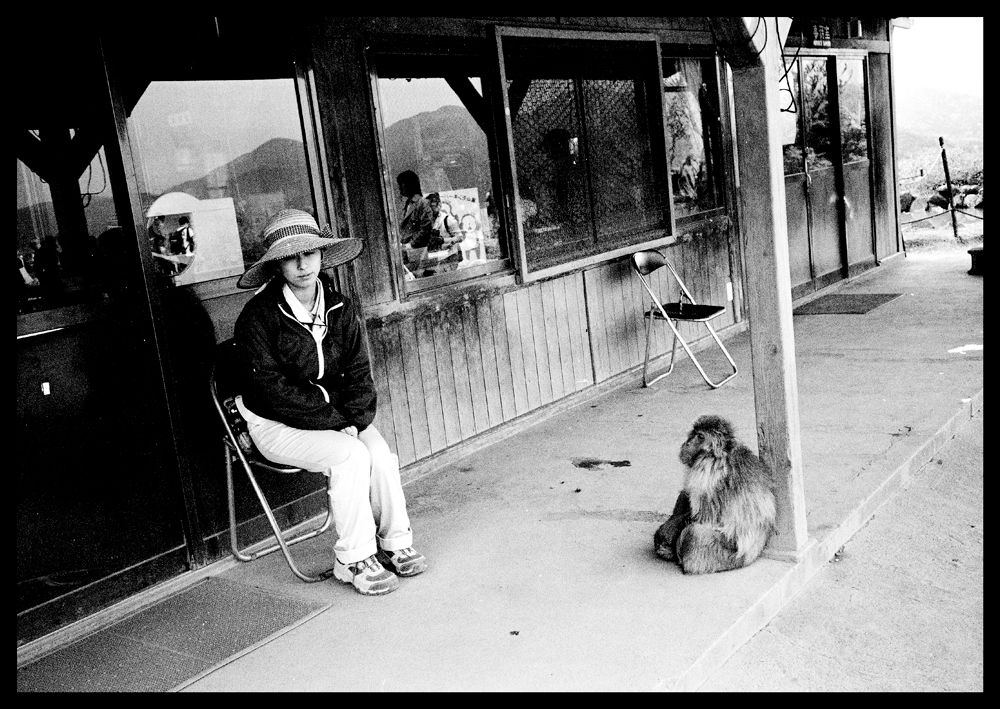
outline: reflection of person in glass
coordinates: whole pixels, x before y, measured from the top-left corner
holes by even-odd
[[[426,569],[426,559],[412,548],[412,534],[400,480],[398,459],[373,424],[377,400],[358,310],[351,300],[334,289],[324,270],[350,261],[361,252],[361,240],[336,238],[328,228],[321,232],[314,218],[301,210],[285,209],[272,216],[262,234],[266,252],[238,281],[239,288],[261,289],[244,307],[234,329],[242,363],[243,394],[235,400],[252,439],[262,454],[274,462],[319,471],[332,478],[330,500],[336,531],[334,577],[365,595],[382,595],[398,588],[398,576],[413,576]]]
[[[569,220],[570,214],[569,195],[571,171],[573,167],[573,158],[570,147],[572,139],[568,130],[561,128],[556,128],[547,132],[543,139],[539,166],[540,178],[534,188],[534,195],[539,219],[546,224],[561,224]]]
[[[50,234],[41,239],[35,237],[32,241],[32,247],[34,251],[33,265],[34,275],[40,283],[43,297],[52,301],[59,298],[63,293],[64,287],[62,279],[62,263],[61,259],[62,249],[56,236]]]
[[[462,241],[464,237],[459,225],[454,216],[443,210],[439,193],[434,192],[426,197],[427,201],[431,208],[434,220],[433,227],[435,233],[428,245],[429,250],[437,250],[450,247]]]
[[[179,192],[171,192],[158,197],[150,207],[147,213],[147,233],[151,250],[158,270],[163,274],[173,278],[180,275],[194,261],[196,248],[195,233],[192,213],[199,208],[199,200],[191,195]]]
[[[697,201],[698,189],[699,168],[692,155],[689,154],[682,165],[680,172],[679,184],[681,195],[686,199],[692,201]]]
[[[423,196],[418,175],[410,169],[398,175],[397,180],[400,196],[404,198],[403,208],[400,223],[400,241],[412,249],[428,247],[434,236],[434,216],[431,206]]]

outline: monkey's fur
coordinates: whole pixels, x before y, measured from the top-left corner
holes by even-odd
[[[759,557],[775,527],[776,510],[771,471],[757,456],[735,438],[733,424],[718,416],[702,416],[697,420],[680,450],[679,458],[686,468],[683,486],[671,515],[653,535],[656,554],[667,560],[678,562],[685,573],[696,574],[730,570],[747,566]]]

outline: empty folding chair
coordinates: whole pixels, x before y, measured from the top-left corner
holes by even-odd
[[[680,340],[681,344],[705,381],[711,388],[718,388],[737,375],[737,367],[733,359],[712,327],[709,321],[725,312],[725,306],[697,304],[671,264],[659,251],[647,250],[632,254],[631,264],[651,298],[650,308],[645,312],[646,342],[643,369],[643,386],[648,387],[673,372],[677,341]],[[724,354],[732,368],[732,373],[715,383],[710,379],[689,346],[681,335],[677,327],[678,321],[699,322],[703,323]],[[669,366],[667,370],[651,380],[647,380],[653,320],[663,321],[668,324],[674,335]],[[677,302],[662,304],[646,277],[664,266],[665,265],[679,286],[680,290]]]
[[[326,515],[322,523],[294,534],[281,530],[272,510],[253,472],[255,468],[282,474],[301,474],[304,469],[275,464],[262,456],[251,441],[246,426],[235,403],[235,399],[239,392],[233,384],[235,369],[236,340],[229,339],[217,346],[216,357],[210,377],[210,386],[212,398],[225,430],[223,441],[225,451],[231,547],[234,555],[239,561],[248,562],[280,549],[293,573],[302,580],[308,582],[320,581],[332,575],[332,568],[316,575],[308,575],[299,570],[289,550],[290,546],[317,536],[329,529],[333,520],[329,501],[330,479],[327,475]],[[238,541],[233,474],[233,465],[238,462],[246,473],[274,533],[276,542],[260,550],[247,554],[241,549]]]

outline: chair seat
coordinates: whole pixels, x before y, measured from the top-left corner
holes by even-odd
[[[720,306],[699,304],[683,303],[673,302],[675,303],[665,303],[663,307],[669,317],[675,320],[704,322],[714,318],[725,312],[725,306]],[[654,308],[650,311],[655,318],[664,319],[662,314],[658,309]]]

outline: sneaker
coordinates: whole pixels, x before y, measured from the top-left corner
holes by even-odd
[[[382,564],[394,570],[398,576],[406,577],[418,575],[427,569],[425,557],[410,547],[395,551],[387,551],[380,549],[378,553],[378,557]]]
[[[397,589],[399,584],[398,577],[383,567],[376,557],[372,555],[365,559],[351,564],[345,564],[336,558],[334,569],[334,577],[346,584],[352,584],[358,593],[364,595],[375,596],[387,594]]]

